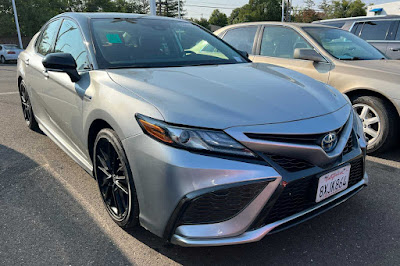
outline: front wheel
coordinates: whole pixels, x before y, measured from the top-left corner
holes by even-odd
[[[93,156],[94,170],[94,174],[98,183],[100,193],[107,211],[115,223],[124,228],[129,228],[137,225],[138,221],[139,208],[132,176],[129,164],[122,146],[122,144],[114,130],[106,128],[100,131],[95,141]]]
[[[367,149],[368,153],[372,153],[378,151],[382,152],[394,145],[397,126],[396,114],[389,107],[387,102],[380,98],[372,96],[359,96],[353,99],[353,107],[359,116],[363,124],[364,134],[368,143]]]

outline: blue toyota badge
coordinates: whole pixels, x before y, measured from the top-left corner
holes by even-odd
[[[321,146],[324,151],[328,153],[334,150],[336,146],[338,141],[337,135],[335,132],[331,132],[329,133],[323,137],[321,142]]]

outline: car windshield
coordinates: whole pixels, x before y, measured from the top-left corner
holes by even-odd
[[[232,64],[249,62],[244,57],[215,36],[205,31],[199,27],[189,22],[183,21],[142,18],[128,19],[121,18],[117,19],[92,19],[92,31],[98,64],[100,68],[159,67],[170,67],[204,65]]]
[[[343,30],[331,28],[317,27],[305,27],[304,30],[316,41],[329,53],[336,58],[342,60],[374,60],[385,59],[384,55],[380,52],[374,47],[365,41],[349,32]]]
[[[15,49],[19,49],[17,45],[4,45],[5,50],[6,49],[10,49],[14,50]]]

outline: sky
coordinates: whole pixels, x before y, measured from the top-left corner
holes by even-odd
[[[246,0],[185,0],[186,17],[200,18],[203,17],[208,19],[214,9],[218,9],[222,12],[226,13],[229,16],[231,12],[234,8],[240,7],[249,2]],[[395,2],[392,0],[362,0],[368,5],[372,3],[379,4],[391,2]],[[296,6],[301,7],[304,5],[304,0],[292,0],[292,4],[295,8]],[[323,0],[314,0],[316,6]]]

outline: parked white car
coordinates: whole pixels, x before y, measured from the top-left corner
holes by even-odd
[[[17,45],[13,44],[0,44],[0,62],[1,64],[5,64],[8,61],[16,61],[19,55],[23,50],[18,47]]]

